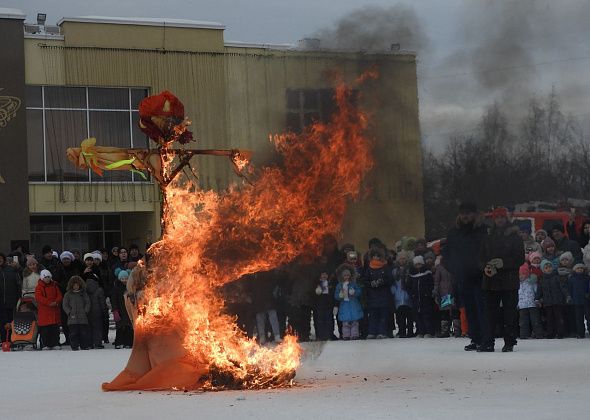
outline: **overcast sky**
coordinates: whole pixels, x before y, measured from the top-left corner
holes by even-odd
[[[440,149],[450,133],[473,131],[484,108],[495,101],[501,104],[509,115],[518,115],[532,97],[546,95],[554,86],[566,110],[590,133],[590,0],[402,0],[398,1],[316,0],[281,1],[277,0],[183,0],[99,0],[91,2],[86,0],[0,0],[0,7],[19,8],[25,12],[28,21],[34,21],[38,12],[47,13],[47,24],[53,24],[63,17],[90,15],[131,17],[161,17],[213,21],[226,25],[225,40],[273,43],[293,43],[302,37],[319,34],[327,40],[332,35],[346,33],[353,37],[372,32],[382,34],[384,45],[400,41],[402,48],[417,50],[419,69],[420,116],[423,136],[427,144]],[[342,31],[336,31],[340,22]]]

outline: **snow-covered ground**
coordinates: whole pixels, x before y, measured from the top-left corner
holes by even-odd
[[[68,350],[36,352],[32,351],[0,353],[0,375],[2,386],[0,393],[0,418],[37,419],[168,419],[187,418],[210,419],[255,418],[266,419],[379,419],[383,418],[416,419],[503,419],[507,420],[578,419],[588,418],[590,411],[590,339],[538,340],[520,341],[514,353],[468,353],[463,351],[466,339],[396,339],[374,341],[315,343],[305,344],[306,356],[296,378],[297,386],[291,389],[205,393],[133,392],[101,393],[100,384],[113,378],[125,365],[130,351],[112,349],[72,352]]]

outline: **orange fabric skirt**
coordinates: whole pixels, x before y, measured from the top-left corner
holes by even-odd
[[[102,391],[151,390],[169,390],[173,389],[184,390],[196,390],[202,385],[202,377],[209,371],[204,364],[198,365],[187,357],[186,351],[182,345],[181,337],[177,334],[171,334],[152,336],[146,336],[136,332],[134,344],[127,366],[113,381],[102,384]]]

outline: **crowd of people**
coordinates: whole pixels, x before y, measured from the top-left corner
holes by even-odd
[[[437,250],[429,249],[424,239],[404,238],[389,249],[379,238],[370,239],[367,253],[362,254],[350,243],[339,248],[334,238],[327,238],[322,256],[316,259],[302,258],[284,267],[248,276],[227,286],[225,292],[228,310],[237,316],[239,326],[251,337],[256,330],[259,342],[279,341],[285,328],[297,334],[301,342],[312,338],[310,325],[313,318],[316,340],[344,340],[418,337],[422,338],[464,336],[471,337],[471,343],[465,347],[466,351],[490,352],[495,350],[495,338],[504,337],[503,352],[513,351],[518,339],[579,337],[583,339],[590,324],[590,278],[587,267],[590,262],[590,221],[577,228],[572,221],[568,226],[557,224],[550,231],[540,230],[533,233],[510,222],[506,208],[495,208],[486,224],[475,203],[462,203],[455,223]]]
[[[7,255],[0,253],[0,314],[2,342],[9,341],[11,335],[10,324],[17,312],[36,311],[41,349],[59,349],[63,346],[70,346],[72,350],[103,349],[109,342],[110,319],[114,319],[116,334],[113,346],[117,348],[131,348],[133,341],[133,330],[132,315],[135,296],[143,286],[131,273],[143,256],[136,245],[126,247],[113,247],[110,252],[104,249],[83,254],[79,251],[64,251],[59,254],[49,245],[44,245],[39,259],[28,253],[20,247]],[[61,342],[62,332],[66,340]]]
[[[468,336],[471,340],[465,351],[494,352],[496,337],[504,337],[503,352],[513,351],[518,339],[584,337],[590,322],[590,277],[586,266],[590,263],[590,220],[581,227],[555,225],[550,232],[540,230],[533,233],[510,222],[507,210],[499,207],[491,213],[491,221],[485,224],[474,203],[462,203],[453,227],[437,249],[428,249],[426,240],[405,237],[390,248],[377,238],[370,239],[366,253],[360,253],[353,244],[338,245],[335,238],[326,236],[321,257],[305,254],[288,265],[269,271],[248,275],[228,284],[221,290],[229,314],[234,315],[243,332],[263,344],[269,341],[279,342],[287,331],[296,334],[300,341],[378,339],[391,338]],[[53,348],[68,344],[73,350],[103,348],[109,341],[109,318],[114,319],[116,326],[115,348],[131,348],[133,341],[132,309],[136,293],[143,285],[129,281],[130,273],[143,257],[136,245],[86,253],[64,251],[60,254],[45,245],[39,260],[19,249],[7,255],[0,254],[0,289],[2,326],[10,322],[19,302],[28,296],[35,297],[42,347]],[[2,329],[2,341],[11,331]],[[60,344],[60,328],[66,341]]]

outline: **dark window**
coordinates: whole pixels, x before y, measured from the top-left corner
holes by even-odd
[[[142,99],[148,96],[148,90],[146,89],[131,89],[131,108],[134,109],[138,109],[139,103]]]
[[[47,216],[43,215],[41,216],[32,216],[30,219],[31,231],[41,232],[46,231],[60,232],[62,230],[61,221],[61,216]]]
[[[88,171],[79,169],[66,159],[66,150],[70,147],[80,147],[81,141],[87,137],[86,111],[75,111],[45,110],[46,122],[46,145],[47,177],[47,181],[88,181]]]
[[[91,109],[129,109],[129,90],[121,88],[88,88],[88,107]]]
[[[130,141],[130,116],[129,112],[111,112],[89,111],[90,125],[90,137],[95,137],[98,143],[102,139],[108,139],[108,145],[123,148],[128,148],[131,146]],[[132,181],[131,171],[104,171],[102,177],[91,172],[92,182],[115,182]],[[102,145],[107,145],[103,141]]]
[[[45,108],[71,108],[86,109],[86,89],[83,87],[74,87],[52,86],[45,86],[44,90],[45,92]]]
[[[43,132],[43,110],[33,110],[29,109],[26,111],[27,119],[27,137],[29,140],[27,145],[28,161],[29,180],[34,181],[45,181],[44,149]]]
[[[82,141],[88,137],[96,137],[98,146],[111,146],[123,148],[137,147],[148,148],[148,140],[138,127],[138,112],[131,110],[137,108],[139,101],[147,95],[148,90],[144,88],[116,88],[45,86],[26,86],[28,130],[27,137],[29,153],[29,180],[35,182],[125,182],[150,180],[148,174],[144,177],[126,170],[118,171],[104,171],[102,177],[87,170],[79,170],[66,158],[66,150],[70,147],[79,148]]]
[[[37,86],[27,85],[25,91],[25,97],[26,107],[43,107],[42,90],[42,86]]]
[[[304,128],[316,122],[328,122],[336,107],[334,101],[334,89],[287,89],[286,96],[287,107],[286,124],[286,130],[301,134]]]
[[[31,252],[39,254],[44,245],[49,244],[57,251],[79,249],[83,252],[91,251],[105,247],[109,248],[115,245],[119,245],[121,241],[121,216],[117,214],[98,215],[78,214],[74,215],[36,215],[30,217],[31,227]]]
[[[63,215],[63,231],[99,231],[103,229],[103,215]]]

